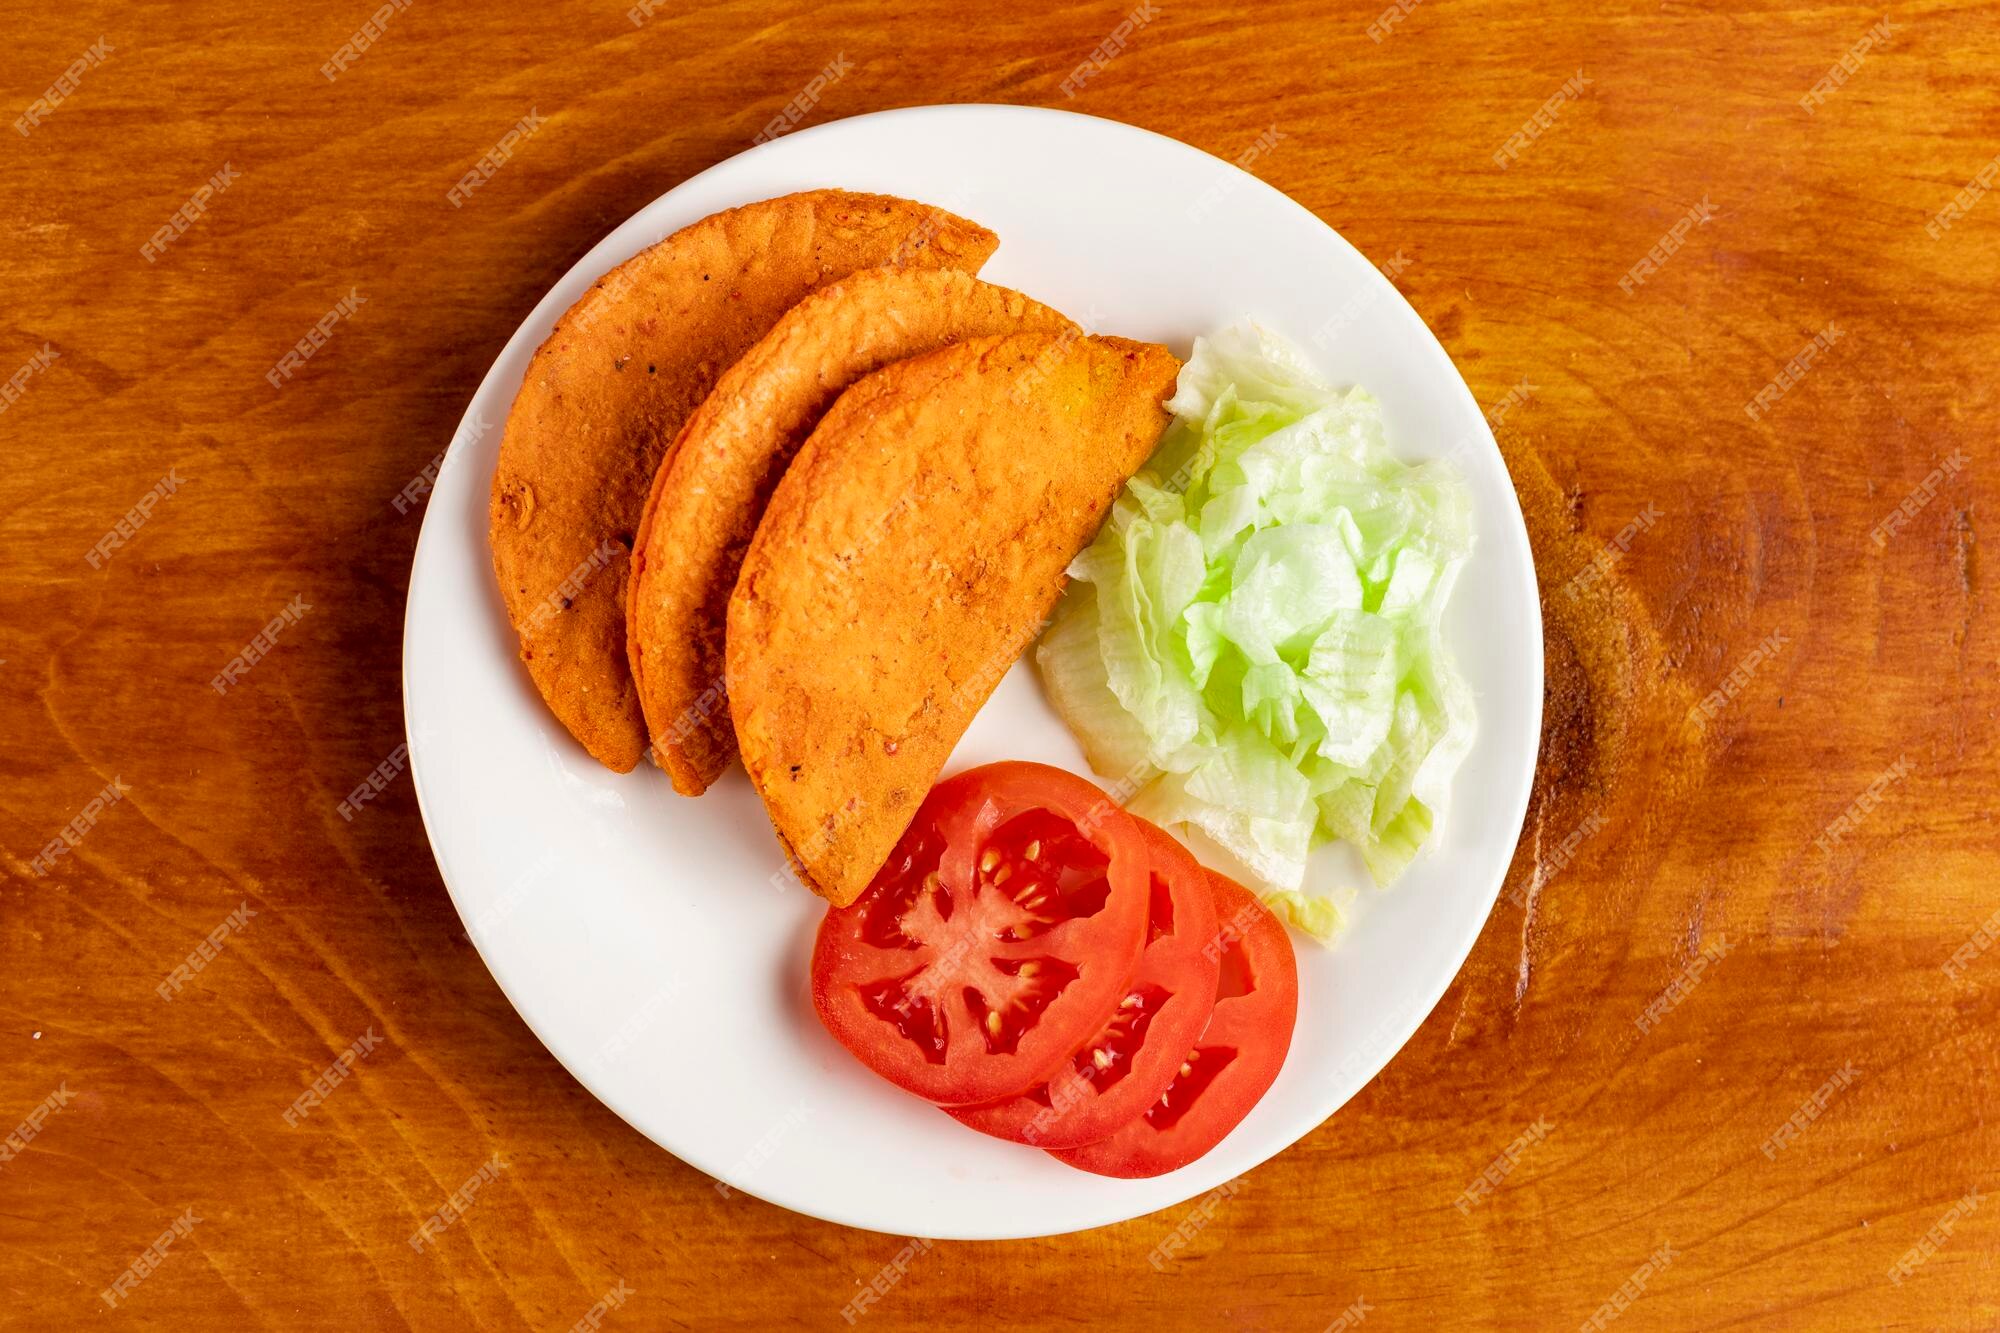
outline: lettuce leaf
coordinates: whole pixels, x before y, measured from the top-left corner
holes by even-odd
[[[1350,888],[1332,894],[1309,895],[1293,890],[1268,890],[1261,894],[1262,901],[1281,920],[1310,935],[1321,943],[1331,947],[1347,927],[1349,908],[1356,895]]]
[[[1457,470],[1446,462],[1404,464],[1389,451],[1379,404],[1363,390],[1326,384],[1294,347],[1247,323],[1197,341],[1168,406],[1175,417],[1152,460],[1128,484],[1096,540],[1071,565],[1072,583],[1036,653],[1045,686],[1097,770],[1136,792],[1131,807],[1159,822],[1202,829],[1264,883],[1266,901],[1294,924],[1329,942],[1339,931],[1351,890],[1304,892],[1308,853],[1329,839],[1352,843],[1378,886],[1398,878],[1443,818],[1451,782],[1477,727],[1471,695],[1442,641],[1443,609],[1472,546],[1469,495]]]

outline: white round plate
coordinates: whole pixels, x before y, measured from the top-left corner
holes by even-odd
[[[1384,1066],[1442,996],[1485,922],[1517,842],[1535,767],[1542,693],[1541,617],[1529,543],[1508,475],[1480,411],[1443,349],[1382,273],[1326,225],[1271,186],[1186,144],[1115,122],[1048,110],[972,105],[890,111],[811,128],[742,153],[666,193],[602,240],[537,304],[479,386],[435,486],[415,556],[405,628],[404,688],[414,784],[443,878],[487,965],[527,1024],[573,1075],[642,1134],[719,1181],[792,1210],[856,1227],[942,1239],[999,1239],[1060,1233],[1124,1220],[1192,1198],[1257,1166],[1321,1124]],[[1474,493],[1477,550],[1455,593],[1447,631],[1480,701],[1480,728],[1435,847],[1389,892],[1364,894],[1360,922],[1334,951],[1297,936],[1301,1011],[1290,1056],[1277,1082],[1248,1118],[1206,1158],[1162,1178],[1125,1182],[1080,1173],[1037,1151],[981,1136],[871,1075],[824,1032],[808,1004],[806,964],[823,902],[792,884],[757,799],[739,768],[699,801],[678,797],[656,769],[617,776],[593,762],[543,707],[520,663],[489,564],[486,506],[502,425],[531,355],[559,316],[605,271],[682,226],[724,208],[808,188],[838,187],[908,196],[976,218],[1003,241],[981,276],[1024,291],[1096,330],[1167,343],[1185,357],[1193,337],[1249,316],[1306,347],[1331,378],[1368,387],[1384,404],[1391,442],[1411,459],[1456,453]],[[1087,774],[1080,752],[1021,663],[1003,682],[955,753],[947,772],[998,759],[1035,759]]]

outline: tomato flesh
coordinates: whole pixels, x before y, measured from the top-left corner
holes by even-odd
[[[828,1031],[876,1073],[910,1091],[947,1106],[1016,1096],[1039,1082],[1120,999],[1137,963],[1146,925],[1149,856],[1141,827],[1086,779],[1035,763],[1000,763],[966,771],[935,787],[870,887],[849,907],[830,909],[820,927],[812,967],[814,1005]]]
[[[1147,936],[1134,976],[1110,1013],[1099,1021],[1046,1081],[1018,1097],[982,1106],[948,1108],[948,1113],[970,1127],[1006,1140],[1052,1149],[1081,1146],[1109,1136],[1154,1103],[1173,1080],[1186,1052],[1210,1020],[1219,976],[1214,900],[1207,873],[1175,839],[1146,821],[1139,820],[1150,853]]]
[[[1174,1170],[1203,1156],[1233,1130],[1274,1082],[1291,1044],[1297,1009],[1297,965],[1284,926],[1242,886],[1208,871],[1219,927],[1209,947],[1221,954],[1217,996],[1207,1027],[1191,1045],[1167,1088],[1142,1112],[1108,1137],[1082,1147],[1052,1152],[1060,1160],[1094,1174],[1126,1178],[1150,1177]]]

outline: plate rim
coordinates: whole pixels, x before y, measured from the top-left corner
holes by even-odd
[[[1375,1065],[1347,1095],[1309,1123],[1280,1125],[1279,1144],[1241,1175],[1267,1164],[1329,1121],[1384,1071],[1433,1013],[1461,974],[1497,903],[1520,842],[1539,767],[1546,684],[1545,622],[1533,552],[1518,492],[1488,420],[1448,350],[1406,296],[1351,241],[1300,201],[1242,167],[1165,133],[1104,116],[1049,107],[971,102],[891,107],[815,124],[723,158],[645,201],[607,231],[554,280],[521,319],[475,385],[437,469],[441,476],[457,451],[469,451],[480,442],[465,435],[492,377],[534,329],[542,327],[544,311],[579,272],[589,282],[623,261],[604,258],[644,213],[728,167],[775,149],[779,143],[849,132],[867,122],[976,116],[1090,122],[1197,156],[1211,169],[1224,167],[1235,185],[1249,183],[1310,219],[1317,229],[1361,260],[1423,326],[1428,348],[1449,371],[1449,381],[1470,403],[1479,421],[1472,444],[1491,447],[1510,483],[1506,512],[1527,559],[1515,567],[1525,586],[1525,605],[1533,607],[1532,659],[1520,663],[1531,678],[1533,744],[1526,753],[1515,800],[1502,822],[1511,832],[1512,852],[1499,864],[1483,894],[1484,910],[1466,915],[1448,950],[1458,960],[1412,1021],[1382,1030],[1395,1036],[1364,1057]],[[435,829],[420,756],[423,742],[411,720],[411,639],[419,574],[430,545],[445,540],[430,533],[434,482],[412,554],[403,621],[402,665],[399,675],[408,761],[426,841],[466,936],[513,1011],[541,1045],[585,1091],[653,1146],[717,1181],[780,1209],[826,1222],[883,1235],[922,1235],[955,1240],[1014,1240],[1067,1235],[1127,1221],[1178,1206],[1202,1190],[1132,1212],[1114,1181],[1106,1180],[1103,1207],[1054,1229],[984,1231],[974,1234],[887,1231],[836,1206],[808,1206],[729,1179],[729,1167],[718,1170],[700,1149],[667,1145],[642,1126],[634,1112],[571,1062],[546,1035],[480,940]],[[491,477],[472,483],[490,494]],[[504,431],[504,411],[493,425]]]

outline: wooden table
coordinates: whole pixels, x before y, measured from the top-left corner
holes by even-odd
[[[1999,951],[1982,948],[1999,903],[1994,575],[1979,532],[1995,501],[2000,200],[1977,198],[2000,150],[2000,23],[1973,3],[1864,8],[1435,4],[1164,4],[1102,69],[1074,78],[1127,10],[884,4],[658,6],[396,4],[357,42],[371,4],[311,2],[251,12],[224,4],[65,6],[10,26],[3,118],[35,116],[0,138],[0,363],[1,391],[0,1122],[30,1124],[0,1164],[0,1325],[23,1328],[571,1328],[598,1304],[605,1329],[821,1327],[905,1245],[731,1197],[637,1135],[570,1079],[518,1020],[472,949],[438,879],[406,778],[349,823],[335,805],[400,742],[400,619],[420,511],[392,501],[446,442],[477,380],[533,301],[600,235],[668,187],[742,149],[836,57],[852,63],[802,121],[950,100],[1062,106],[1158,129],[1252,166],[1386,265],[1496,417],[1540,564],[1550,679],[1539,786],[1505,894],[1456,985],[1387,1071],[1318,1133],[1245,1179],[1174,1261],[1147,1258],[1193,1205],[1083,1235],[1021,1244],[938,1244],[862,1319],[867,1327],[1402,1328],[1992,1328],[2000,1325]],[[380,1036],[343,1092],[294,1131],[280,1113],[363,1032]],[[421,1253],[406,1239],[496,1153],[508,1167]],[[541,125],[461,209],[445,194],[531,113]],[[266,372],[350,291],[364,301],[275,389]],[[296,596],[267,656],[226,694],[211,681]],[[39,876],[35,858],[75,818],[81,838]]]

